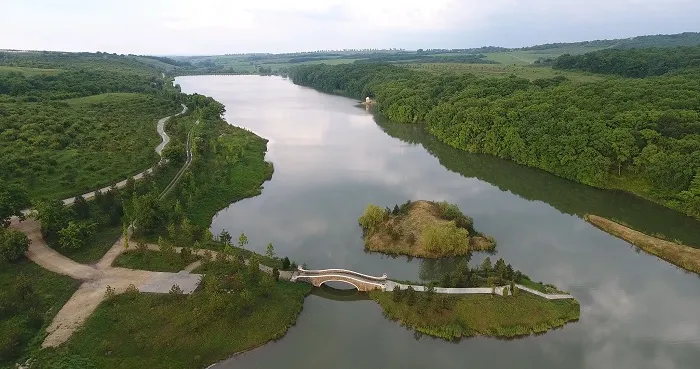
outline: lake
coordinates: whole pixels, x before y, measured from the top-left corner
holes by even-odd
[[[466,368],[697,368],[700,362],[700,278],[645,253],[583,221],[585,212],[618,219],[646,232],[658,233],[700,246],[700,223],[683,215],[625,193],[595,189],[489,156],[468,154],[438,142],[418,126],[394,124],[377,119],[352,99],[319,93],[279,77],[243,76],[188,76],[175,79],[184,92],[208,95],[226,105],[225,120],[269,139],[267,159],[274,163],[275,173],[260,195],[231,205],[214,216],[211,229],[215,235],[226,229],[235,238],[243,231],[249,238],[248,248],[263,254],[268,242],[273,242],[277,254],[314,268],[346,268],[373,275],[388,274],[389,278],[411,280],[432,279],[454,266],[454,261],[429,261],[365,253],[357,219],[369,202],[386,207],[417,199],[453,202],[474,219],[476,229],[497,239],[497,253],[491,260],[501,257],[534,280],[554,284],[574,295],[581,302],[581,320],[543,335],[511,341],[477,337],[453,343],[418,335],[383,317],[380,305],[347,291],[319,290],[307,298],[298,322],[283,339],[215,365],[216,369],[239,368]],[[470,262],[479,263],[486,255],[476,253]]]

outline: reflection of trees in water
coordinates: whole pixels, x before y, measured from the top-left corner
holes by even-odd
[[[508,191],[528,200],[545,202],[563,213],[581,216],[590,213],[623,222],[634,228],[649,234],[662,234],[672,239],[678,239],[689,245],[700,245],[700,222],[675,211],[624,192],[612,190],[604,190],[569,181],[538,169],[526,167],[507,160],[484,154],[472,154],[452,147],[439,141],[425,130],[423,125],[393,123],[380,116],[375,116],[376,123],[389,135],[411,144],[420,144],[432,155],[438,158],[442,166],[451,171],[469,178],[476,178],[489,183],[504,191]]]
[[[443,276],[452,272],[457,269],[465,269],[471,259],[471,254],[464,256],[434,259],[422,259],[419,268],[419,276],[420,280],[425,282],[430,281],[437,281],[441,280]]]

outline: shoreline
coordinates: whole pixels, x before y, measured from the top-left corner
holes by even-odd
[[[590,214],[585,214],[584,218],[587,222],[599,229],[611,235],[621,239],[648,253],[689,272],[693,272],[700,275],[700,249],[674,242],[661,239],[633,229],[617,222],[598,216]]]

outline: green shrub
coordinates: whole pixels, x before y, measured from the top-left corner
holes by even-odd
[[[25,252],[28,250],[30,241],[25,234],[20,231],[0,228],[0,261],[4,260],[8,262],[14,262],[19,260],[23,257]]]
[[[367,231],[372,231],[383,222],[387,214],[384,209],[374,204],[369,204],[365,209],[362,215],[358,220],[359,223],[362,228]]]

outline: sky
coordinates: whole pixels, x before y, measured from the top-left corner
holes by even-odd
[[[0,49],[86,51],[163,55],[198,55],[255,52],[285,52],[356,48],[464,48],[486,46],[520,47],[545,43],[620,38],[651,34],[666,34],[700,30],[700,0],[243,0],[0,0],[0,23],[4,32],[0,40]]]

